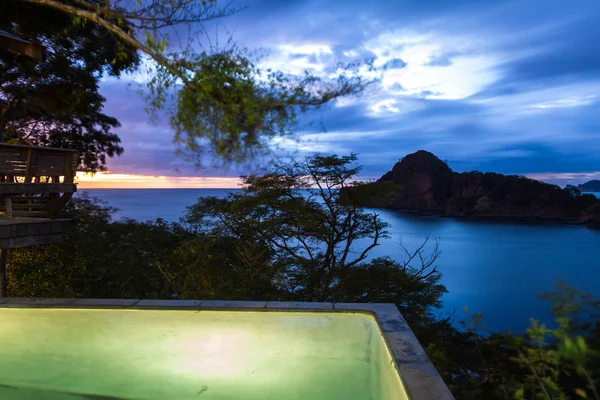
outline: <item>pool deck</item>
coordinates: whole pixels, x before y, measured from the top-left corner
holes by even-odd
[[[94,308],[194,310],[263,311],[271,312],[284,311],[288,312],[299,311],[322,312],[349,312],[366,313],[374,316],[378,322],[394,359],[405,388],[411,400],[450,400],[454,399],[451,393],[412,331],[394,304],[372,303],[290,302],[257,301],[176,300],[92,299],[58,298],[0,298],[0,308],[18,307],[61,308]]]

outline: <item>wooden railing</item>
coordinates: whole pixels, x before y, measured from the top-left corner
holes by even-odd
[[[5,217],[28,217],[51,218],[61,209],[76,190],[76,186],[73,182],[78,160],[78,152],[73,150],[17,145],[0,144],[0,213],[4,213]]]

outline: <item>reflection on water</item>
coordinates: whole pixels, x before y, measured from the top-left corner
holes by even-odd
[[[449,289],[444,298],[445,314],[456,310],[456,319],[464,318],[463,308],[467,305],[472,312],[482,312],[486,314],[485,321],[492,330],[522,330],[527,326],[529,317],[547,318],[547,306],[540,300],[536,299],[535,294],[552,290],[555,278],[564,280],[590,292],[600,295],[600,232],[579,226],[508,221],[459,219],[416,215],[412,213],[383,210],[377,210],[390,225],[391,238],[385,241],[371,253],[378,256],[402,257],[397,244],[401,237],[406,247],[413,248],[420,244],[429,233],[441,239],[442,256],[439,262],[439,269],[443,274],[442,283]],[[91,194],[105,199],[112,205],[122,209],[116,216],[145,220],[152,220],[159,216],[170,221],[177,221],[185,212],[185,207],[194,203],[199,196],[223,196],[227,190],[215,189],[180,189],[122,190],[89,190]],[[167,210],[164,204],[171,204]]]

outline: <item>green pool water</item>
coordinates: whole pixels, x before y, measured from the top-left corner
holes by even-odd
[[[259,400],[318,399],[370,400],[407,399],[376,319],[368,314],[343,313],[152,310],[26,308],[2,308],[0,312],[0,399],[97,400],[121,399],[216,400],[246,399]]]

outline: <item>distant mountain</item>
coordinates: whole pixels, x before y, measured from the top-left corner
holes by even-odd
[[[406,156],[376,182],[365,184],[356,189],[360,194],[364,206],[432,212],[450,216],[480,216],[567,220],[575,222],[591,222],[600,223],[600,201],[592,195],[582,195],[574,191],[520,176],[510,176],[494,173],[483,173],[478,171],[459,173],[452,171],[447,164],[429,152],[422,150]]]
[[[583,192],[600,192],[600,180],[592,180],[588,182],[577,186],[578,189]]]

